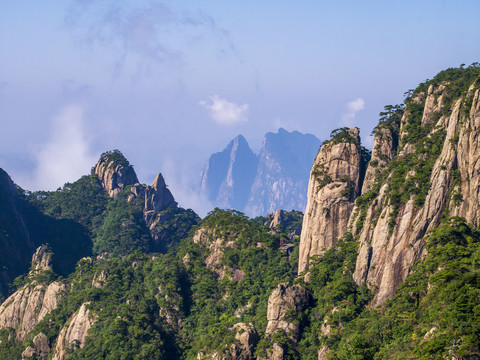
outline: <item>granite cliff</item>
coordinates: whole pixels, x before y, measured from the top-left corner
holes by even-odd
[[[331,140],[323,145],[317,156],[311,173],[307,208],[304,220],[300,249],[299,272],[308,270],[310,257],[327,251],[348,232],[360,243],[354,278],[357,284],[366,284],[375,292],[374,305],[382,304],[394,295],[399,286],[410,273],[413,265],[425,255],[423,239],[428,230],[436,228],[445,216],[461,216],[476,227],[479,223],[480,200],[477,169],[480,158],[478,133],[480,120],[480,80],[473,75],[475,71],[459,73],[452,70],[446,70],[409,93],[403,105],[386,107],[376,128],[372,155],[364,176],[362,169],[364,163],[359,148],[358,136],[338,138],[333,136]],[[358,131],[350,128],[348,134],[353,135]]]

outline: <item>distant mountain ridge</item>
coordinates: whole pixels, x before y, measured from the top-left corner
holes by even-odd
[[[280,127],[277,133],[270,132],[266,134],[261,148],[258,154],[254,153],[243,136],[239,135],[229,143],[223,151],[211,155],[202,172],[200,181],[201,193],[207,197],[214,207],[225,208],[232,208],[245,213],[250,216],[258,216],[273,212],[278,209],[295,210],[303,211],[306,205],[308,181],[306,181],[315,156],[320,145],[320,140],[311,134],[303,134],[297,131],[290,132]]]

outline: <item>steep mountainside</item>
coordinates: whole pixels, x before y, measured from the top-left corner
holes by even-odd
[[[30,195],[15,186],[10,178],[1,168],[0,170],[0,295],[6,296],[10,293],[8,285],[18,276],[26,273],[35,248],[43,244],[49,244],[54,252],[54,267],[59,274],[66,275],[74,269],[76,263],[81,257],[91,254],[92,248],[92,242],[85,227],[77,222],[67,219],[56,219],[45,215],[28,201]]]
[[[358,129],[335,129],[319,151],[310,175],[307,211],[303,219],[300,243],[297,236],[303,214],[279,210],[264,217],[250,218],[235,210],[214,210],[201,220],[191,211],[178,208],[160,173],[152,186],[139,184],[132,168],[119,151],[105,153],[89,175],[54,192],[29,193],[16,189],[8,177],[3,179],[0,200],[11,211],[3,214],[1,246],[8,251],[16,251],[16,247],[8,248],[8,236],[29,235],[33,247],[46,239],[38,234],[51,234],[49,245],[37,248],[29,272],[15,280],[16,291],[0,305],[0,359],[183,359],[234,360],[341,359],[444,359],[471,360],[480,358],[480,246],[478,181],[480,105],[480,64],[466,68],[448,69],[407,94],[403,105],[386,106],[376,129],[372,154],[361,146]],[[76,248],[84,238],[71,238],[81,229],[90,246],[90,255],[80,259],[68,277],[61,276],[56,261],[71,263],[83,248]],[[40,231],[31,232],[32,223]]]
[[[252,152],[243,136],[238,136],[221,152],[212,155],[202,173],[201,180],[201,190],[211,202],[214,207],[231,208],[244,212],[251,216],[260,216],[281,209],[294,210],[304,210],[306,204],[307,178],[314,156],[318,149],[320,142],[315,136],[308,134],[302,134],[297,131],[289,132],[281,128],[275,133],[267,133],[258,156]]]
[[[409,274],[412,267],[424,254],[424,243],[422,239],[428,230],[438,227],[442,218],[449,215],[463,216],[473,225],[478,226],[478,214],[480,205],[476,169],[480,156],[478,150],[478,124],[480,120],[480,109],[478,67],[471,67],[467,69],[448,69],[410,92],[403,106],[387,107],[375,132],[375,143],[371,160],[367,168],[362,196],[355,200],[355,207],[340,213],[332,212],[332,206],[326,206],[321,210],[325,213],[311,216],[311,209],[327,201],[329,197],[318,183],[324,184],[326,176],[314,167],[311,174],[308,210],[305,216],[300,252],[299,271],[308,269],[308,257],[329,249],[338,241],[347,230],[361,243],[354,276],[356,284],[366,284],[375,291],[374,305],[381,304],[393,296],[400,285]],[[321,229],[330,223],[340,226],[340,230],[328,232],[319,230],[309,233],[310,228]],[[361,193],[354,180],[351,202]],[[351,146],[356,142],[345,138],[338,146]],[[327,151],[323,146],[318,156]],[[359,162],[356,173],[361,173]],[[338,142],[334,137],[329,144]],[[326,171],[336,171],[331,166]]]
[[[252,184],[256,175],[258,161],[257,156],[253,153],[244,137],[239,135],[227,145],[227,147],[221,152],[213,154],[204,168],[201,177],[201,190],[216,207],[242,210],[247,202]]]
[[[311,172],[308,191],[308,201],[302,227],[301,241],[298,272],[302,273],[308,268],[309,258],[315,255],[321,255],[339,241],[347,230],[348,221],[354,207],[355,199],[360,195],[365,166],[369,158],[368,152],[360,146],[359,130],[356,128],[348,130],[345,128],[332,132],[332,140],[323,144],[316,158]]]

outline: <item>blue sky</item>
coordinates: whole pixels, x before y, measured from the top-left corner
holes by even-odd
[[[205,1],[24,0],[0,2],[0,164],[18,184],[28,189],[54,189],[87,173],[103,151],[119,148],[134,165],[141,181],[150,183],[157,172],[162,172],[174,195],[182,205],[196,208],[201,201],[188,191],[188,185],[197,180],[201,165],[211,153],[222,149],[230,139],[241,133],[257,148],[264,133],[281,127],[311,133],[322,139],[327,138],[331,130],[341,126],[359,126],[365,145],[371,146],[369,135],[385,105],[402,102],[404,92],[446,68],[480,61],[480,1],[290,1]]]

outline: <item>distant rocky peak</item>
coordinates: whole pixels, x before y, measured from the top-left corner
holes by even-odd
[[[201,190],[214,205],[223,208],[233,208],[242,210],[248,198],[249,194],[257,169],[258,159],[249,146],[247,140],[241,135],[239,135],[227,145],[223,151],[213,154],[204,168],[201,177]]]
[[[158,173],[152,185],[153,186],[147,186],[145,190],[145,211],[149,211],[153,210],[157,212],[169,207],[174,207],[177,205],[175,201],[173,196],[169,190],[161,173]]]
[[[135,184],[139,182],[136,174],[133,168],[128,161],[119,150],[114,150],[103,153],[93,171],[98,177],[102,183],[102,185],[110,197],[115,198],[126,186]]]
[[[41,245],[32,256],[31,270],[29,275],[35,275],[45,271],[49,271],[52,270],[52,262],[53,252],[45,245]]]

